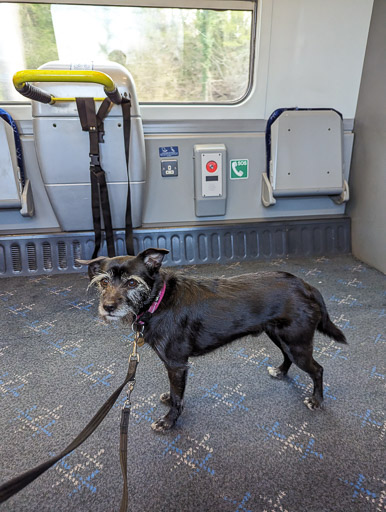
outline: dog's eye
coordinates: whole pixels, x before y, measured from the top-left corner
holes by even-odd
[[[102,288],[106,288],[107,287],[109,283],[109,279],[108,278],[104,278],[100,280],[100,284]]]
[[[129,288],[133,288],[137,287],[138,284],[136,280],[134,279],[129,279],[127,283],[129,287]]]

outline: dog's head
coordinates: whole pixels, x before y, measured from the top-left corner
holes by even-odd
[[[90,280],[90,286],[95,286],[100,294],[99,313],[101,317],[107,321],[122,320],[133,322],[138,314],[147,310],[155,298],[162,279],[159,273],[164,257],[169,251],[165,249],[156,249],[151,248],[144,251],[135,256],[121,256],[110,258],[102,256],[92,260],[76,260],[83,265],[88,265],[88,272]]]

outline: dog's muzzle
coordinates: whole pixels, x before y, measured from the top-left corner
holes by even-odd
[[[115,304],[105,303],[100,303],[98,310],[100,317],[104,320],[108,322],[116,321],[124,319],[130,322],[132,322],[135,317],[135,313],[126,306],[118,306]]]

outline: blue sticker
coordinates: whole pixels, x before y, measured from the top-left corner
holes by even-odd
[[[179,155],[179,150],[178,146],[167,146],[165,147],[159,147],[159,155],[161,158],[166,157],[174,157]]]

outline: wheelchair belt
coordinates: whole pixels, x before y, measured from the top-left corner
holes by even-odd
[[[105,98],[97,113],[93,98],[76,98],[76,102],[82,129],[89,133],[90,147],[90,166],[91,198],[94,230],[95,234],[95,246],[92,258],[97,257],[101,244],[101,209],[102,211],[105,231],[108,256],[113,258],[115,255],[114,238],[111,217],[111,212],[105,172],[100,165],[100,157],[99,144],[103,142],[104,130],[103,121],[111,109],[113,105],[109,98]],[[123,98],[121,103],[123,116],[124,138],[127,171],[129,174],[129,155],[131,124],[130,111],[131,103],[129,99]],[[130,178],[128,173],[128,189],[125,222],[125,228],[126,232],[125,237],[127,254],[134,255],[132,228],[130,185]]]

